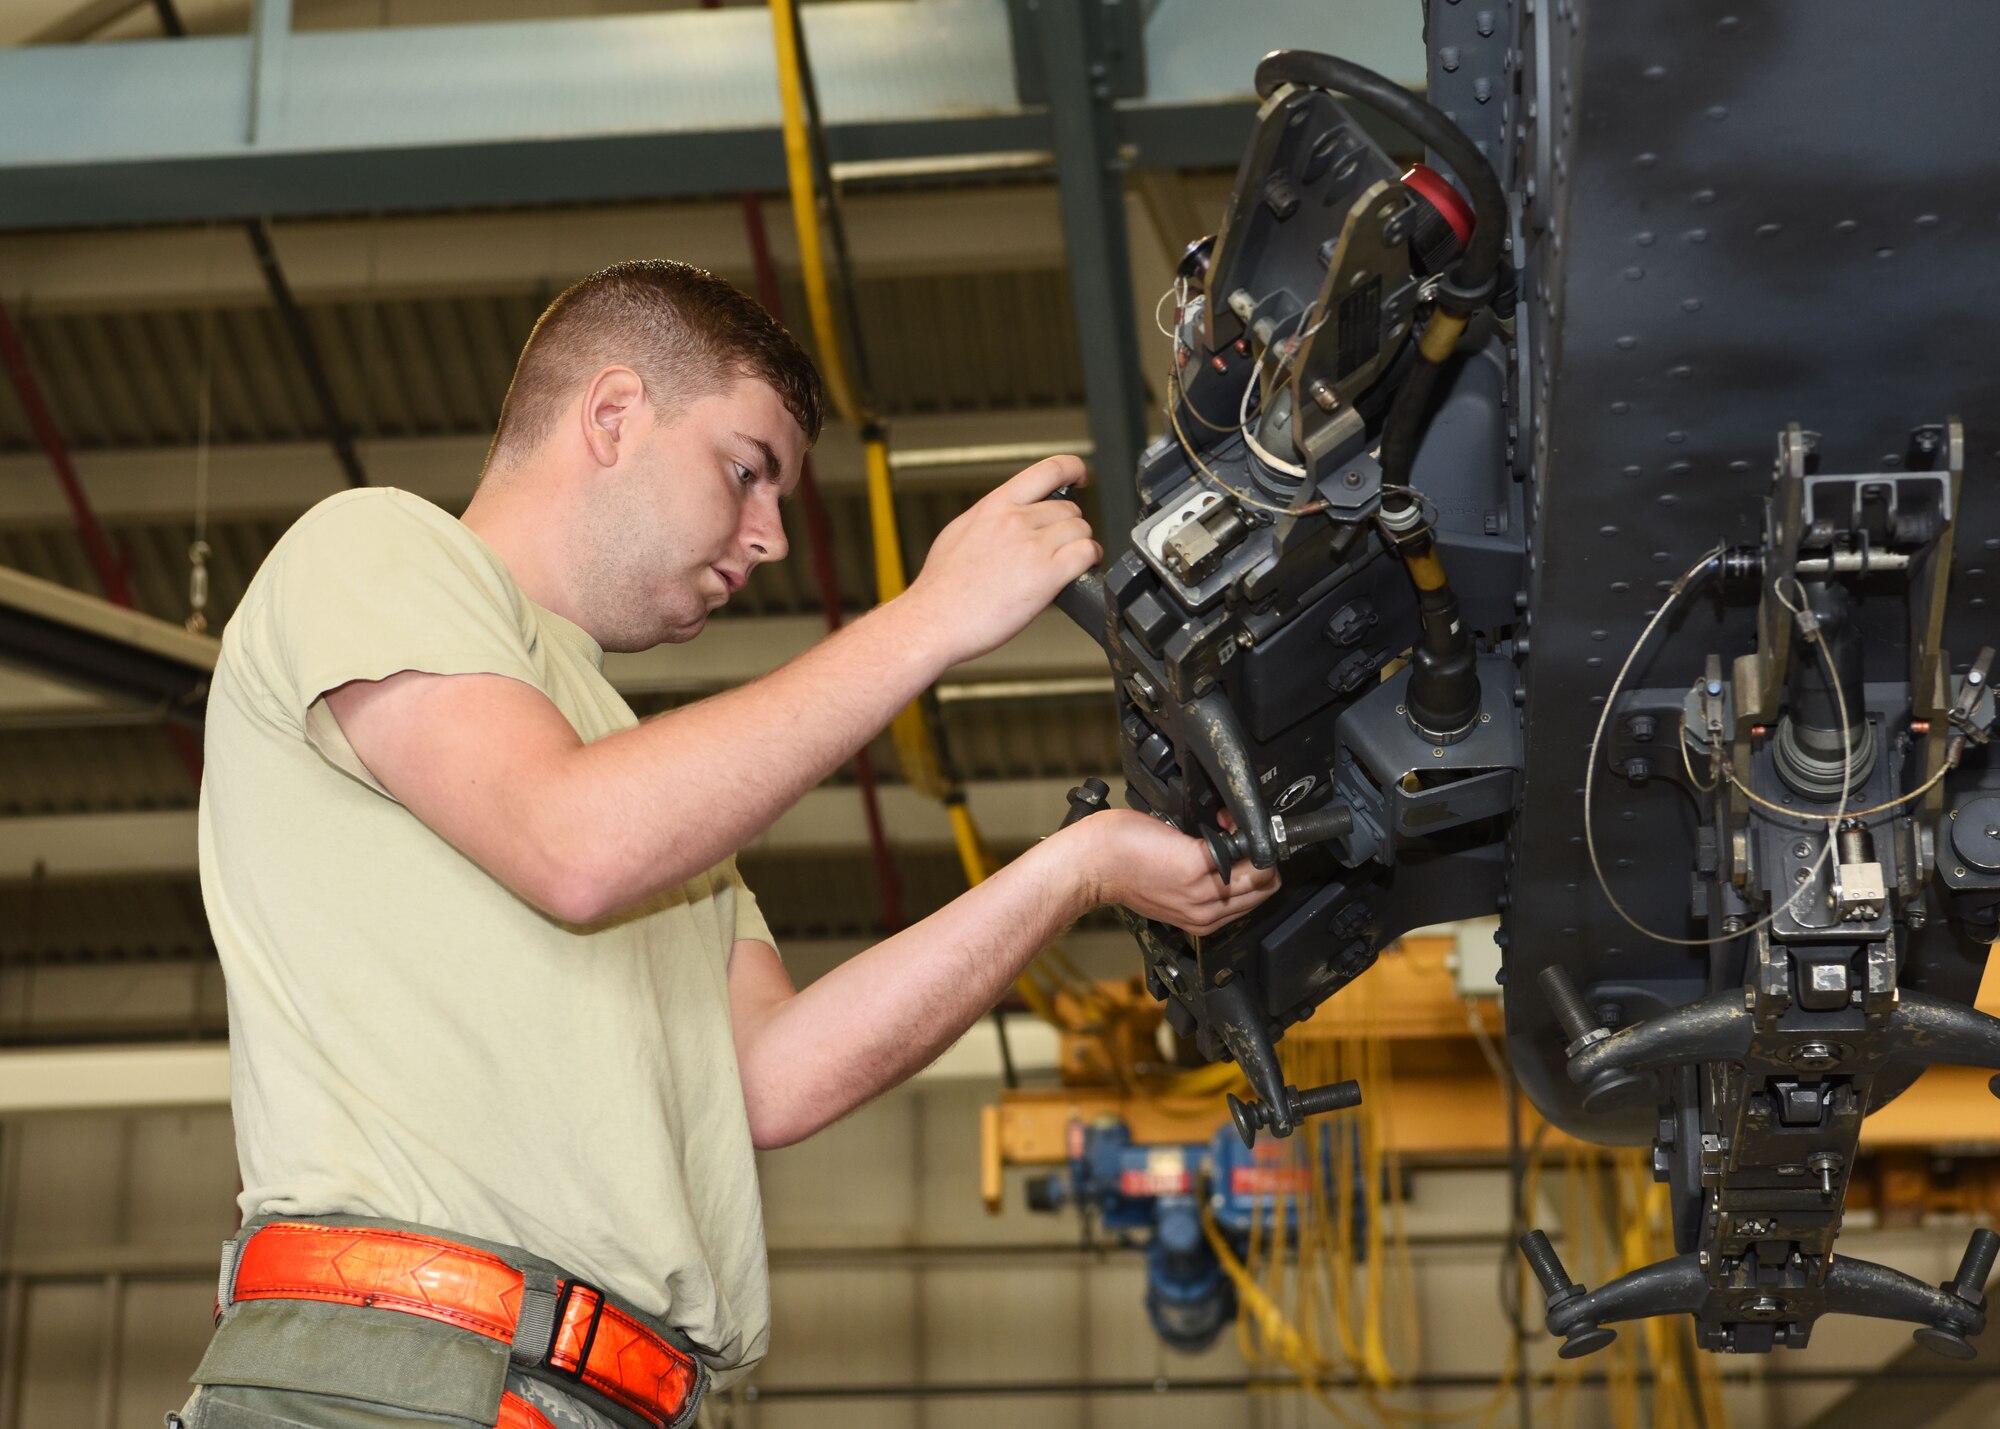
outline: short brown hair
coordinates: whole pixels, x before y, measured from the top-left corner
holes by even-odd
[[[487,463],[488,468],[529,451],[549,435],[575,390],[605,367],[624,363],[641,377],[650,401],[662,409],[718,389],[737,377],[757,377],[772,386],[810,442],[818,440],[826,401],[819,371],[795,338],[755,300],[722,278],[690,265],[664,260],[633,260],[605,268],[566,288],[542,313],[524,346],[506,396]]]

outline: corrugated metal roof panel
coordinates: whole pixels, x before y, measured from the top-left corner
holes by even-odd
[[[75,450],[128,449],[194,444],[200,435],[203,374],[209,374],[209,439],[215,443],[321,439],[327,429],[299,358],[274,307],[236,306],[132,312],[22,312],[15,320],[58,426]],[[877,405],[884,414],[1009,410],[1081,404],[1083,385],[1065,271],[1052,270],[865,277],[856,292]],[[434,297],[390,297],[309,304],[303,312],[343,419],[362,438],[482,434],[492,431],[519,349],[549,295],[535,291]],[[0,391],[0,451],[32,449],[33,434],[11,391]],[[801,289],[786,295],[787,312],[806,311]]]

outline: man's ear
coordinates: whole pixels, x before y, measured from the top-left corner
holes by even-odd
[[[622,452],[629,451],[635,432],[635,420],[646,399],[644,383],[635,371],[622,365],[604,368],[592,380],[586,389],[578,416],[584,441],[598,465],[608,467],[616,464]]]

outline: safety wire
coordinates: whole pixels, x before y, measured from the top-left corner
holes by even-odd
[[[1842,686],[1827,647],[1806,613],[1804,585],[1793,577],[1798,596],[1796,604],[1774,580],[1772,593],[1798,620],[1800,630],[1820,658],[1835,699],[1842,734],[1843,776],[1837,811],[1831,816],[1812,816],[1828,824],[1827,836],[1818,856],[1801,877],[1793,893],[1755,922],[1739,930],[1701,938],[1685,938],[1662,933],[1641,924],[1618,899],[1603,871],[1595,839],[1592,815],[1594,789],[1603,737],[1620,692],[1643,647],[1695,580],[1720,562],[1723,550],[1719,545],[1703,555],[1671,585],[1666,596],[1628,652],[1602,702],[1600,714],[1589,747],[1583,795],[1584,838],[1589,861],[1599,889],[1620,919],[1647,938],[1676,946],[1703,947],[1733,941],[1768,927],[1812,887],[1834,851],[1833,828],[1854,815],[1849,808],[1853,770],[1852,726]],[[1918,790],[1862,813],[1880,812],[1926,791],[1942,777],[1942,771]],[[1713,750],[1710,758],[1738,789],[1750,793],[1736,778],[1719,750]],[[1752,794],[1753,802],[1799,817],[1793,812]],[[1685,752],[1686,740],[1684,718],[1679,736]]]
[[[869,404],[860,362],[850,369],[836,312],[834,287],[822,235],[822,210],[833,233],[850,328],[854,327],[853,283],[840,239],[837,198],[822,152],[815,152],[816,114],[809,63],[795,0],[769,0],[779,89],[788,186],[809,319],[829,395],[839,413],[859,430],[863,446],[877,600],[886,603],[907,589],[886,433]],[[939,750],[922,697],[899,712],[891,724],[892,739],[906,780],[918,791],[945,804],[964,876],[970,886],[980,883],[999,867],[982,839],[961,785]],[[1033,1012],[1066,1031],[1099,1038],[1121,1083],[1129,1083],[1138,1073],[1121,1054],[1114,1024],[1131,1013],[1103,997],[1053,945],[1022,973],[1015,990]],[[1169,1089],[1176,1095],[1211,1095],[1212,1074],[1192,1084],[1174,1083]],[[858,330],[846,335],[858,344]]]
[[[1156,301],[1155,324],[1172,339],[1173,347],[1165,382],[1165,413],[1169,427],[1185,454],[1210,483],[1245,507],[1294,518],[1327,510],[1330,502],[1322,497],[1296,506],[1271,500],[1226,481],[1204,460],[1181,422],[1183,409],[1203,426],[1223,436],[1242,433],[1253,456],[1281,473],[1302,478],[1305,473],[1301,465],[1282,461],[1264,449],[1251,432],[1247,408],[1250,387],[1273,388],[1284,376],[1306,341],[1326,322],[1328,313],[1324,311],[1292,339],[1275,338],[1259,356],[1239,406],[1238,422],[1226,427],[1206,419],[1186,398],[1179,370],[1192,353],[1179,338],[1187,304],[1186,282],[1180,279]],[[1174,325],[1170,332],[1159,320],[1159,310],[1169,294],[1176,299]],[[1266,375],[1265,364],[1273,351],[1280,353],[1277,366]]]

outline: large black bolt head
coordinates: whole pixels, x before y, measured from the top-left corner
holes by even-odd
[[[1962,1334],[1948,1326],[1923,1326],[1913,1332],[1914,1341],[1934,1353],[1953,1360],[1968,1361],[1976,1358],[1977,1350]]]
[[[1604,1348],[1617,1339],[1617,1331],[1600,1326],[1592,1325],[1579,1327],[1570,1331],[1558,1351],[1559,1356],[1566,1359],[1581,1358]]]

